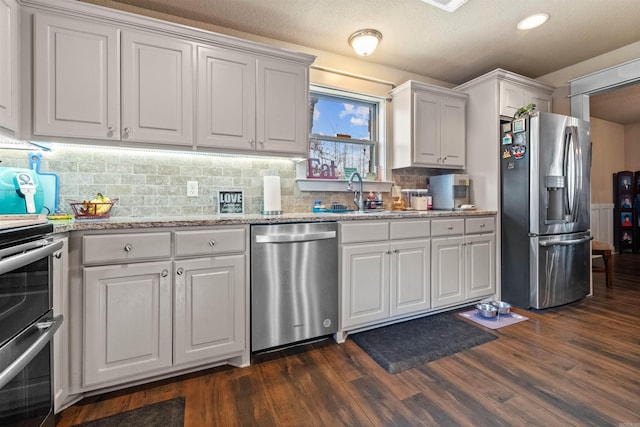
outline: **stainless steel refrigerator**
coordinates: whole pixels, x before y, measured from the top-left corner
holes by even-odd
[[[501,299],[523,308],[543,309],[574,302],[588,295],[590,288],[590,175],[591,151],[589,123],[576,118],[550,113],[536,112],[532,116],[501,123],[501,252],[502,256]]]

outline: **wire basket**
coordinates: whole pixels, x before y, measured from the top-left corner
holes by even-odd
[[[111,209],[118,199],[111,199],[107,202],[99,202],[77,201],[69,200],[69,203],[74,213],[75,219],[100,219],[109,218]]]

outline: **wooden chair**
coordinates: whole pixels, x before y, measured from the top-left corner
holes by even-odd
[[[611,267],[611,261],[610,259],[612,251],[612,246],[606,243],[599,241],[594,240],[592,243],[592,257],[602,257],[604,263],[604,267],[593,267],[592,270],[594,272],[605,272],[605,279],[606,287],[608,288],[612,287],[611,282],[612,278]]]

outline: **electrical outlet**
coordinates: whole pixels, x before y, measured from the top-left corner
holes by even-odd
[[[187,181],[187,197],[197,197],[198,195],[198,181]]]

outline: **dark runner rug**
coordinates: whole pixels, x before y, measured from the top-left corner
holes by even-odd
[[[134,427],[151,426],[174,427],[184,427],[184,398],[175,398],[170,400],[149,405],[96,420],[83,423],[73,427]]]
[[[458,318],[459,316],[453,312],[448,312],[416,319],[350,335],[349,337],[374,360],[389,373],[394,374],[467,349],[471,348],[498,338],[497,336]]]

